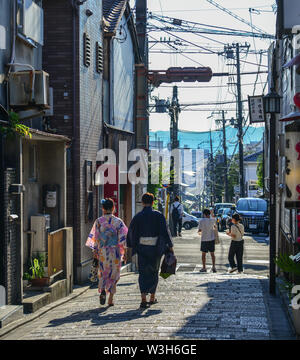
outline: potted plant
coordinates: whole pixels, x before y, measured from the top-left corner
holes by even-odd
[[[28,282],[32,281],[31,280],[31,276],[30,274],[26,272],[26,273],[23,274],[23,286],[25,289],[28,285]]]
[[[40,257],[40,259],[36,258],[34,258],[32,264],[30,268],[32,274],[31,277],[30,281],[33,287],[34,286],[39,286],[39,287],[43,286],[48,285],[49,281],[49,278],[45,276],[45,268],[44,270],[45,265],[45,261],[44,257]]]
[[[291,274],[293,279],[294,277],[295,276],[300,276],[300,263],[295,262],[291,257],[286,254],[280,254],[279,256],[275,258],[275,262],[278,266],[285,274],[286,275]],[[292,301],[293,297],[292,290],[295,285],[297,285],[295,282],[287,279],[287,275],[284,281],[283,288],[288,294],[290,305],[292,308],[293,321],[295,329],[297,334],[300,335],[300,308],[298,309],[292,306]]]

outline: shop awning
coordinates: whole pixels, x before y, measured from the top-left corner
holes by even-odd
[[[287,121],[300,120],[300,112],[298,111],[294,112],[292,112],[287,115],[282,117],[282,118],[279,119],[279,121]]]
[[[31,128],[29,128],[29,132],[30,132],[32,136],[31,139],[28,137],[26,137],[26,139],[31,140],[50,141],[55,141],[70,142],[71,140],[71,139],[63,135],[55,134],[46,132]]]

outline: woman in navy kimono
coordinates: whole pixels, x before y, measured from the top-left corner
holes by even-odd
[[[164,253],[168,250],[173,252],[173,242],[167,226],[165,218],[160,212],[153,210],[154,195],[150,193],[146,193],[142,197],[143,210],[134,216],[129,227],[127,237],[127,247],[132,248],[132,256],[137,252],[138,258],[139,284],[141,295],[141,308],[146,308],[150,305],[157,303],[157,299],[155,298],[155,294],[158,282],[158,276],[161,258]],[[150,301],[148,305],[146,297],[150,292]]]

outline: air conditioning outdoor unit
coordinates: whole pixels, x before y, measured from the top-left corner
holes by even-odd
[[[30,71],[24,71],[14,72],[10,74],[9,81],[10,107],[15,108],[25,108],[35,106],[39,107],[43,109],[50,109],[49,80],[49,74],[41,70],[37,70],[33,72],[29,70]],[[34,80],[34,86],[32,85]]]

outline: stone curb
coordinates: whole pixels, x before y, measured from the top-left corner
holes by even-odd
[[[8,333],[21,326],[26,324],[35,319],[41,316],[54,308],[63,304],[81,295],[87,291],[91,287],[89,286],[83,286],[85,287],[75,288],[71,294],[44,307],[32,314],[27,315],[25,318],[18,320],[12,323],[1,330],[0,331],[0,338]]]
[[[91,285],[88,285],[73,289],[73,291],[71,294],[48,305],[47,305],[36,312],[32,314],[27,315],[26,318],[21,319],[13,322],[9,325],[2,329],[0,329],[0,338],[19,327],[28,323],[34,320],[43,315],[49,311],[75,298],[83,294],[90,289],[91,289]],[[122,276],[120,277],[131,275],[136,273],[133,272],[127,272],[119,275]]]

